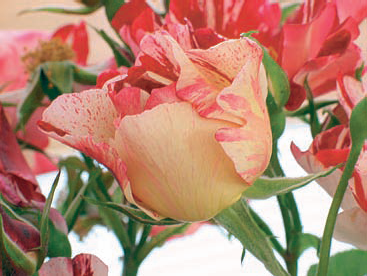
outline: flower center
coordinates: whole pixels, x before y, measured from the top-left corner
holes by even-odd
[[[75,54],[73,50],[69,45],[65,43],[59,38],[54,38],[48,41],[39,41],[38,46],[34,49],[25,53],[22,57],[22,61],[25,65],[25,69],[28,73],[32,73],[39,65],[45,62],[52,61],[59,61],[70,60],[74,58]]]

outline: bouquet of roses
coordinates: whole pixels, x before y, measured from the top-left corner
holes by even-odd
[[[107,275],[109,269],[96,255],[82,254],[72,257],[68,234],[73,231],[84,237],[96,224],[106,226],[114,233],[123,251],[123,276],[138,275],[139,266],[153,249],[170,239],[193,232],[203,224],[209,223],[223,228],[243,244],[242,260],[246,250],[256,257],[273,276],[298,275],[298,261],[303,252],[310,247],[316,248],[319,262],[309,270],[308,275],[367,275],[367,176],[367,74],[365,69],[367,32],[367,1],[321,0],[287,3],[259,0],[173,0],[169,1],[121,0],[83,0],[78,7],[33,7],[22,13],[43,12],[83,15],[104,9],[113,32],[99,29],[97,24],[78,23],[65,25],[50,33],[38,31],[0,31],[0,215],[0,267],[3,275]],[[303,232],[302,221],[292,192],[315,180],[333,197],[322,237]],[[307,123],[314,139],[308,150],[302,151],[293,142],[290,148],[280,148],[277,143],[289,121],[288,116]],[[283,245],[267,223],[267,214],[259,214],[250,207],[253,199],[265,200],[277,196],[286,238]],[[112,50],[112,57],[95,65],[88,61],[90,41],[87,32],[96,32]],[[277,155],[289,150],[308,175],[290,178],[285,175]],[[41,192],[35,175],[59,170],[47,197]],[[331,257],[329,253],[333,237],[359,248]],[[55,154],[50,137],[77,150],[67,155]],[[66,178],[55,207],[51,207],[61,172]]]

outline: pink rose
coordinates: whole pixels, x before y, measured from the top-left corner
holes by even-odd
[[[287,74],[289,78],[291,86],[291,93],[286,107],[291,110],[295,110],[302,104],[306,97],[306,92],[304,88],[304,84],[306,77],[314,97],[330,92],[336,88],[336,80],[339,73],[344,74],[353,75],[361,60],[360,49],[353,43],[359,35],[358,22],[355,18],[351,17],[346,18],[338,16],[338,12],[342,9],[340,6],[342,1],[335,1],[339,4],[331,3],[324,3],[324,1],[307,1],[299,9],[295,15],[283,26],[282,33],[281,46],[278,50],[278,61]],[[356,10],[361,10],[365,7],[361,5],[356,5]]]
[[[343,212],[338,215],[334,235],[335,239],[350,243],[362,249],[367,250],[367,149],[367,142],[364,147],[357,163],[352,177],[349,181],[349,188],[346,192],[342,204]],[[309,149],[302,153],[293,143],[292,148],[293,154],[298,162],[307,172],[311,173],[326,169],[346,161],[350,150],[351,145],[349,129],[347,124],[334,127],[317,135]],[[367,75],[365,75],[363,82],[359,82],[351,77],[347,76],[340,78],[338,90],[341,105],[345,113],[341,117],[342,123],[345,116],[349,119],[353,107],[363,98],[367,95]],[[317,182],[332,196],[334,195],[342,173],[344,168],[340,168],[327,177],[318,179]],[[339,117],[341,112],[337,108]]]
[[[141,44],[142,53],[135,66],[129,69],[128,75],[123,75],[107,82],[103,88],[59,96],[44,112],[40,127],[51,136],[89,155],[105,165],[114,173],[128,201],[136,205],[154,218],[168,217],[183,221],[196,221],[207,220],[238,200],[243,192],[266,168],[271,155],[272,140],[269,120],[265,103],[267,88],[265,72],[261,64],[262,50],[257,44],[247,39],[229,40],[206,50],[183,50],[175,40],[164,31],[143,37]],[[141,83],[145,90],[137,85]]]
[[[89,254],[79,254],[72,259],[65,257],[61,257],[51,258],[48,262],[44,263],[38,272],[38,276],[44,276],[55,275],[56,271],[58,276],[86,276],[84,275],[93,276],[108,276],[108,267],[97,257],[93,255]]]

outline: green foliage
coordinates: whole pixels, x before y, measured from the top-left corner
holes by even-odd
[[[275,195],[284,194],[293,190],[301,187],[321,177],[324,177],[332,173],[336,168],[334,168],[315,174],[311,174],[307,176],[294,178],[285,178],[287,177],[279,178],[269,178],[261,177],[256,180],[243,194],[243,196],[252,199],[265,199]]]
[[[333,256],[331,256],[330,261],[328,273],[324,276],[363,276],[367,274],[367,251],[358,250],[354,249],[356,250],[352,250],[338,253]],[[313,264],[310,268],[306,276],[315,276],[317,269],[317,264]]]
[[[183,223],[172,219],[168,219],[156,220],[152,218],[139,209],[134,208],[130,206],[119,204],[118,204],[111,202],[102,202],[89,198],[85,198],[86,201],[92,204],[103,207],[107,208],[112,209],[130,217],[131,218],[137,221],[145,224],[156,225],[175,225]]]
[[[99,3],[93,6],[72,7],[64,7],[48,6],[32,8],[27,9],[23,10],[18,14],[23,14],[35,12],[47,12],[64,14],[85,15],[90,14],[94,12],[99,9],[102,5]]]
[[[258,225],[253,219],[249,210],[244,200],[239,200],[238,202],[226,209],[220,212],[214,219],[214,220],[226,229],[241,242],[245,249],[251,253],[264,264],[265,267],[275,276],[287,276],[289,275],[280,264],[277,260],[273,252],[273,250],[268,238]]]

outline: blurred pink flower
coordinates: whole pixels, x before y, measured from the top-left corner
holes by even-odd
[[[53,39],[58,38],[64,43],[70,44],[75,54],[75,62],[81,65],[86,65],[87,56],[89,51],[88,40],[85,22],[78,24],[71,24],[63,26],[51,34],[44,32],[32,30],[8,31],[0,31],[0,40],[2,43],[0,47],[0,88],[0,101],[8,102],[16,104],[19,104],[26,95],[18,89],[25,88],[30,78],[27,66],[22,59],[27,53],[34,51],[40,46],[40,41],[50,41]],[[17,137],[27,143],[40,149],[46,149],[48,145],[48,137],[39,130],[36,124],[41,118],[41,115],[45,108],[40,106],[31,116],[23,130],[17,132]],[[39,174],[54,170],[57,168],[53,163],[41,153],[33,151],[31,156],[27,159],[34,173]],[[16,107],[6,107],[5,112],[12,127],[15,128],[18,121]]]

